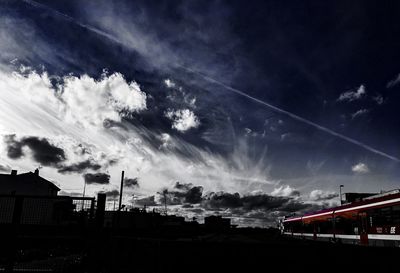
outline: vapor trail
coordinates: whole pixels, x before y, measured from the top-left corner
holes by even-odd
[[[271,109],[276,112],[283,114],[293,119],[313,127],[319,130],[341,139],[365,149],[366,150],[397,162],[400,162],[400,159],[378,150],[370,146],[359,141],[341,134],[307,119],[301,117],[293,113],[251,96],[244,92],[238,89],[232,87],[208,76],[200,72],[187,67],[180,64],[175,64],[179,67],[193,74],[197,75],[201,77],[205,80],[223,87],[228,90],[232,92],[247,98]],[[95,33],[123,46],[130,48],[129,46],[117,38],[99,29],[81,22],[76,19],[69,16],[51,8],[47,6],[36,2],[32,0],[21,0],[24,2],[32,6],[46,10],[66,20],[79,26]]]
[[[204,79],[208,81],[216,84],[223,87],[228,90],[268,107],[276,112],[283,114],[291,118],[311,126],[319,130],[327,133],[363,148],[369,151],[400,163],[400,159],[378,150],[368,145],[339,133],[336,132],[326,127],[322,126],[288,111],[270,104],[266,102],[249,95],[246,93],[223,83],[199,72],[181,65],[178,66],[191,73],[198,75]]]
[[[67,21],[77,25],[88,30],[106,38],[114,42],[122,45],[127,46],[127,45],[115,37],[109,34],[108,33],[97,28],[83,23],[76,19],[58,11],[52,8],[32,0],[21,0],[24,2],[36,8],[42,9],[52,13],[57,16]]]

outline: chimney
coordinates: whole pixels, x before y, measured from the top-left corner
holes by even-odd
[[[16,176],[17,174],[17,170],[12,170],[11,173],[12,176]]]
[[[35,169],[34,174],[37,176],[39,176],[39,169],[37,169],[39,168]]]

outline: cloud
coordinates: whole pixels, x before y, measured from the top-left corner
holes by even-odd
[[[184,132],[192,128],[197,128],[200,124],[200,122],[196,115],[190,110],[188,109],[176,110],[176,111],[169,109],[169,110],[165,112],[165,116],[171,120],[172,122],[173,120],[172,128],[173,128],[181,132]]]
[[[273,196],[282,196],[286,197],[295,196],[299,196],[300,194],[300,192],[299,191],[294,189],[288,185],[284,186],[281,186],[277,188],[274,189],[271,194]]]
[[[355,112],[356,113],[351,114],[352,119],[359,118],[359,117],[367,114],[368,112],[369,114],[369,110],[367,109],[361,109]]]
[[[371,98],[379,105],[382,105],[385,101],[382,95],[378,94],[375,96]]]
[[[159,147],[159,149],[168,149],[169,146],[171,146],[171,137],[170,135],[166,133],[162,133],[160,137],[159,138],[162,143]]]
[[[217,192],[215,193],[213,192],[205,196],[202,206],[208,209],[232,208],[238,208],[242,206],[243,205],[240,194],[239,193],[235,193]]]
[[[184,183],[176,182],[173,188],[169,190],[170,189],[165,189],[159,192],[160,198],[160,203],[164,203],[166,197],[167,204],[175,205],[180,204],[193,204],[200,203],[202,200],[203,186],[195,186],[190,183]]]
[[[89,169],[95,171],[99,170],[101,167],[102,166],[97,163],[92,160],[94,159],[87,159],[87,160],[80,162],[68,165],[61,166],[58,170],[59,173],[81,173]]]
[[[12,159],[17,159],[21,158],[24,154],[22,150],[23,145],[18,141],[16,140],[16,136],[14,135],[7,135],[5,136],[4,137],[4,141],[7,147],[7,156]]]
[[[356,91],[352,91],[352,90],[342,93],[337,100],[338,101],[345,101],[349,102],[360,99],[361,98],[366,95],[365,85],[360,85],[360,86]]]
[[[175,81],[174,83],[173,81],[169,79],[165,79],[164,82],[164,83],[167,87],[168,88],[172,88],[176,87]]]
[[[74,192],[61,190],[58,194],[59,195],[69,196],[76,197],[82,197],[83,195],[83,193],[81,192]]]
[[[124,181],[124,186],[129,187],[139,187],[139,178],[137,177],[133,178],[125,178]]]
[[[279,209],[283,210],[287,210],[288,202],[291,202],[289,198],[285,197],[273,196],[265,194],[256,194],[258,195],[253,195],[243,196],[241,199],[243,204],[243,208],[248,211],[254,210],[255,209],[272,210]]]
[[[105,193],[107,197],[112,198],[110,199],[115,200],[119,198],[119,191],[115,189],[113,190],[112,190],[104,192]]]
[[[248,195],[242,196],[238,193],[216,192],[217,193],[212,192],[204,197],[202,204],[203,207],[207,209],[239,209],[245,211],[250,211],[258,209],[261,209],[265,211],[280,211],[278,210],[287,211],[294,211],[296,206],[299,210],[309,206],[310,205],[303,205],[289,197],[267,195],[262,193],[258,194]]]
[[[334,192],[329,191],[325,191],[317,189],[310,192],[309,199],[313,201],[321,201],[330,200],[339,196],[340,195]]]
[[[122,117],[126,114],[123,110],[114,119],[125,128],[119,127],[105,128],[100,121],[102,116],[102,105],[93,107],[91,117],[85,117],[86,112],[80,115],[80,110],[75,111],[76,121],[66,114],[74,111],[76,105],[64,100],[65,92],[63,78],[55,78],[44,73],[36,73],[26,70],[24,73],[20,71],[8,72],[0,69],[0,87],[2,94],[0,98],[0,110],[6,115],[0,115],[0,129],[3,136],[16,133],[15,140],[19,142],[23,136],[39,136],[47,140],[52,145],[64,150],[64,161],[45,169],[50,179],[60,182],[61,187],[79,188],[83,185],[78,172],[106,172],[112,177],[120,177],[121,168],[133,177],[141,177],[140,193],[154,192],[163,187],[169,187],[169,181],[191,181],[195,185],[201,185],[209,191],[229,191],[248,192],[256,189],[269,190],[274,181],[269,178],[270,165],[266,161],[266,150],[255,156],[247,139],[236,136],[229,145],[230,149],[229,153],[222,155],[215,151],[211,151],[174,134],[151,130],[139,121],[141,116],[137,115],[137,119]],[[4,162],[18,169],[30,169],[35,162],[32,158],[30,149],[27,145],[20,149],[18,145],[14,145],[9,152],[15,158],[22,159]],[[93,186],[88,188],[87,194],[95,194],[101,186]],[[0,149],[3,154],[8,154],[7,145],[1,141]],[[112,179],[109,183],[119,187],[119,179]],[[90,93],[96,90],[82,90],[82,93]],[[82,94],[86,100],[91,100],[91,96]],[[104,75],[94,82],[104,81]],[[213,133],[220,136],[221,130]],[[100,104],[109,102],[98,100]],[[227,123],[225,118],[220,124]],[[60,174],[59,169],[66,172]],[[161,119],[155,113],[155,118]],[[102,167],[97,170],[97,164]],[[82,78],[77,76],[75,80]]]
[[[18,96],[20,103],[26,101],[40,108],[39,110],[32,105],[28,105],[30,110],[41,111],[40,109],[46,109],[48,114],[84,128],[103,126],[104,122],[116,124],[121,121],[121,117],[146,109],[146,94],[141,90],[139,85],[135,81],[127,82],[120,73],[114,73],[110,75],[103,73],[100,79],[97,80],[87,75],[58,77],[49,77],[46,71],[40,74],[35,71],[28,68],[22,68],[20,72],[6,73],[1,73],[0,78],[5,99],[13,99],[12,96]],[[56,81],[56,85],[52,84],[51,80]],[[35,126],[30,124],[26,126]]]
[[[388,88],[392,88],[400,83],[400,74],[398,74],[395,78],[389,81],[386,86]]]
[[[367,165],[363,163],[359,163],[357,164],[352,167],[352,171],[357,174],[365,174],[370,172],[370,171]]]
[[[155,200],[155,195],[151,196],[134,200],[134,204],[140,206],[156,206],[160,205],[156,203]]]
[[[6,165],[0,164],[0,172],[10,172],[12,168],[8,165]]]
[[[136,112],[146,109],[146,94],[142,92],[139,86],[136,82],[127,82],[120,73],[114,73],[108,76],[104,73],[100,80],[95,80],[87,75],[83,75],[79,77],[69,76],[63,78],[62,93],[61,98],[65,104],[63,104],[66,117],[71,122],[80,124],[84,127],[95,125],[103,125],[105,121],[112,121],[117,122],[121,121],[124,111],[131,112]]]
[[[32,153],[33,159],[44,166],[56,166],[60,163],[66,160],[65,153],[63,149],[52,144],[46,139],[33,136],[24,137],[18,140],[15,135],[5,135],[4,139],[7,146],[7,154],[9,158],[14,159],[19,159],[25,155],[24,147],[28,147]]]
[[[106,173],[88,173],[83,175],[86,184],[109,184],[110,182],[110,175]]]

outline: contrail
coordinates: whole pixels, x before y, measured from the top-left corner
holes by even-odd
[[[394,156],[387,154],[359,141],[339,133],[328,128],[283,109],[249,95],[241,90],[234,88],[222,82],[212,78],[200,72],[179,64],[175,64],[179,67],[191,73],[199,76],[207,81],[223,87],[225,89],[242,96],[269,108],[276,112],[287,116],[293,119],[313,127],[319,130],[341,139],[365,149],[366,150],[397,162],[400,162],[400,159]],[[99,29],[81,22],[76,19],[35,1],[31,0],[21,0],[24,2],[34,7],[46,10],[68,21],[108,39],[114,42],[129,48],[129,45],[127,45],[117,38]]]
[[[283,114],[291,118],[318,129],[318,130],[322,131],[363,148],[369,151],[387,158],[395,161],[400,163],[400,159],[378,150],[368,145],[327,128],[309,120],[301,117],[284,109],[280,108],[261,100],[249,95],[238,89],[232,87],[210,77],[200,72],[181,65],[178,66],[191,73],[198,75],[204,79],[208,81],[223,87],[228,90],[235,93],[245,97],[258,103],[268,107],[276,112]]]
[[[106,38],[116,43],[126,46],[129,46],[124,43],[115,37],[109,34],[108,33],[97,28],[86,24],[81,22],[76,19],[58,11],[52,8],[32,0],[21,0],[24,2],[36,8],[42,9],[52,13],[57,16],[67,21],[77,25],[88,30]]]

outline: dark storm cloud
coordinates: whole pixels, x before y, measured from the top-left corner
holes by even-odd
[[[7,165],[0,164],[0,172],[7,172],[11,171],[11,167]]]
[[[22,157],[24,155],[22,149],[23,145],[18,141],[16,140],[16,136],[14,135],[7,135],[5,136],[4,137],[4,141],[7,146],[7,156],[12,159],[18,159]]]
[[[217,192],[215,193],[211,193],[203,198],[202,206],[208,209],[239,209],[245,211],[250,211],[260,209],[269,211],[276,210],[286,210],[294,208],[296,205],[300,210],[304,207],[297,201],[290,197],[270,196],[272,195],[262,194],[242,196],[238,193]]]
[[[281,206],[277,208],[279,211],[286,212],[298,212],[303,211],[312,207],[312,205],[307,203],[300,202],[293,200],[291,200],[285,203]]]
[[[135,200],[134,203],[135,204],[139,206],[156,206],[158,205],[155,200],[155,196],[151,196],[147,197],[138,199]]]
[[[52,144],[46,139],[33,136],[24,137],[18,140],[15,135],[6,135],[5,138],[5,142],[7,146],[7,155],[12,159],[16,159],[20,158],[24,155],[23,148],[27,147],[31,150],[32,154],[34,160],[44,166],[56,166],[60,163],[66,160],[65,153],[63,149]]]
[[[89,169],[95,171],[99,170],[101,167],[102,166],[92,160],[88,159],[87,160],[69,165],[65,165],[60,167],[58,171],[60,173],[81,173]]]
[[[190,183],[183,183],[177,182],[171,190],[165,189],[160,192],[160,199],[161,203],[164,203],[166,197],[167,204],[173,205],[184,204],[196,204],[202,202],[202,198],[203,186],[195,186]]]
[[[238,193],[220,192],[212,192],[205,195],[202,194],[203,190],[202,186],[195,186],[189,183],[188,184],[177,182],[172,189],[165,189],[159,192],[160,198],[159,200],[162,205],[166,199],[167,205],[181,205],[181,209],[187,210],[192,212],[193,209],[200,209],[202,212],[207,211],[211,212],[220,211],[224,211],[224,216],[239,217],[251,217],[247,214],[253,214],[257,213],[262,214],[264,218],[272,219],[281,216],[296,212],[304,212],[312,206],[311,204],[298,201],[299,196],[298,192],[290,196],[273,196],[266,194],[260,194],[246,195],[242,196]]]
[[[210,193],[207,197],[206,195],[205,199],[202,204],[205,208],[211,209],[228,208],[237,208],[242,207],[243,203],[242,203],[240,194],[238,193],[231,194],[231,193],[222,192],[219,192],[215,193]]]
[[[133,178],[125,178],[124,181],[124,186],[129,187],[139,187],[139,178],[137,177]]]
[[[106,173],[88,173],[83,175],[84,179],[87,184],[109,184],[110,180],[110,175]]]
[[[117,199],[119,196],[119,191],[114,189],[115,190],[112,190],[104,192],[106,195],[108,197],[112,199]]]

